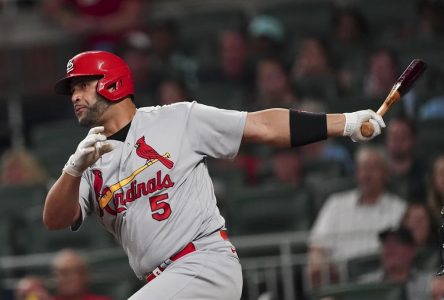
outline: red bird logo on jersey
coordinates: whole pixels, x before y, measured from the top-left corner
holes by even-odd
[[[100,170],[94,169],[92,171],[94,177],[93,182],[93,187],[94,191],[97,201],[99,200],[102,194],[103,180],[102,173]],[[103,216],[103,211],[104,210],[100,209],[100,216]]]
[[[165,157],[161,155],[155,150],[145,142],[145,138],[143,135],[142,137],[138,139],[135,146],[136,148],[136,154],[140,157],[149,160],[157,160],[162,163],[165,167],[169,169],[173,168],[174,164],[172,161]]]

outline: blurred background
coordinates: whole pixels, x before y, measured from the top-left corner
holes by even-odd
[[[346,112],[370,108],[377,110],[397,78],[413,58],[420,58],[428,63],[428,69],[414,87],[384,118],[388,126],[382,135],[364,147],[344,137],[290,150],[278,150],[256,145],[244,145],[235,161],[208,160],[221,212],[226,220],[231,239],[238,249],[244,273],[243,299],[430,299],[444,298],[444,282],[433,276],[440,266],[440,244],[438,230],[443,220],[440,213],[444,196],[444,0],[276,0],[272,1],[254,0],[0,0],[0,251],[0,299],[53,299],[87,299],[73,296],[86,291],[116,299],[125,299],[142,286],[129,267],[126,256],[112,237],[101,228],[94,218],[89,218],[80,232],[47,232],[42,223],[43,202],[47,191],[86,132],[75,120],[69,99],[54,95],[52,88],[55,82],[64,76],[67,60],[80,51],[96,49],[112,51],[125,59],[133,70],[136,89],[135,103],[139,106],[163,105],[181,101],[196,101],[221,108],[251,111],[274,107],[294,108],[318,112]]]

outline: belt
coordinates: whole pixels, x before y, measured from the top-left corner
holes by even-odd
[[[149,282],[158,276],[173,262],[181,258],[186,255],[196,251],[196,246],[192,243],[194,242],[190,242],[181,250],[166,260],[161,264],[154,270],[145,276],[146,281],[147,283]],[[220,230],[219,233],[223,240],[228,240],[228,235],[226,230]]]

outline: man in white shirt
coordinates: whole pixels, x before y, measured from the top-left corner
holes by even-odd
[[[345,192],[334,194],[328,199],[319,213],[311,232],[309,240],[309,255],[308,270],[312,285],[315,287],[321,285],[321,276],[325,266],[360,256],[377,253],[379,247],[378,234],[381,230],[398,225],[406,207],[405,201],[397,196],[389,193],[386,189],[388,178],[387,160],[382,150],[373,147],[361,147],[356,154],[356,170],[357,188]],[[329,275],[331,281],[337,280],[334,268],[329,268],[333,270]]]

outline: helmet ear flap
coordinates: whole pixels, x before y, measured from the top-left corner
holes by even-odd
[[[124,76],[120,76],[116,78],[104,78],[100,80],[97,86],[97,92],[108,100],[112,102],[118,101],[122,99],[126,96],[128,96],[125,85],[129,79]]]

